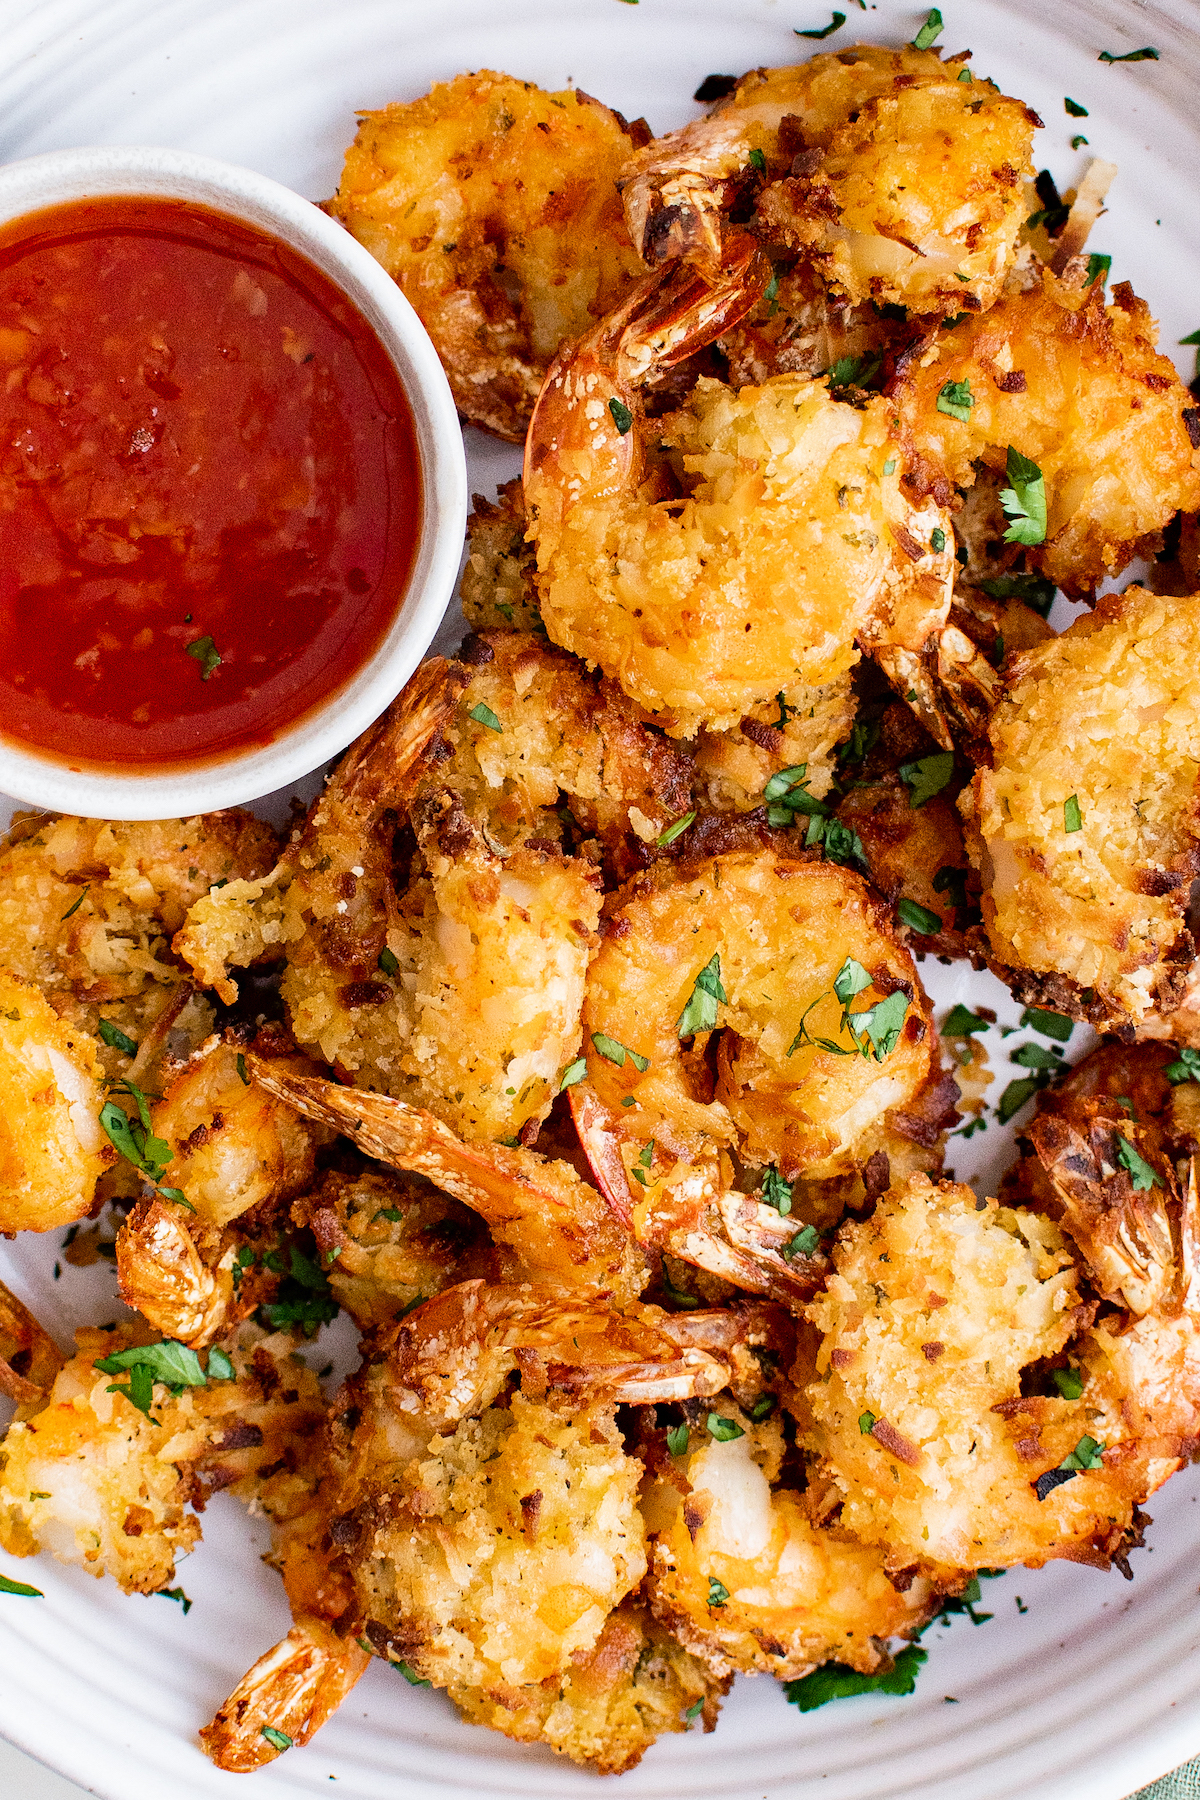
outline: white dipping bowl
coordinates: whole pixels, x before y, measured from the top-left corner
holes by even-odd
[[[336,755],[373,722],[402,688],[431,642],[455,588],[465,532],[467,489],[464,446],[455,406],[438,357],[414,310],[388,275],[353,237],[311,203],[284,186],[247,168],[179,150],[149,146],[74,148],[0,166],[0,225],[65,203],[110,196],[163,198],[206,207],[271,235],[323,272],[356,307],[393,363],[412,412],[420,460],[421,515],[412,570],[392,623],[374,653],[354,675],[266,745],[160,771],[126,773],[72,768],[0,738],[0,790],[41,808],[101,818],[130,820],[181,816],[246,802],[291,784]]]

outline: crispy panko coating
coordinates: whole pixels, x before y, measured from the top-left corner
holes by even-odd
[[[977,1199],[969,1189],[916,1176],[886,1195],[867,1224],[843,1226],[833,1253],[835,1272],[808,1316],[823,1334],[816,1380],[808,1390],[824,1470],[842,1502],[840,1524],[864,1542],[879,1545],[893,1571],[918,1565],[938,1572],[1041,1563],[1056,1557],[1100,1563],[1119,1553],[1139,1496],[1121,1474],[1120,1455],[1060,1481],[1039,1498],[1038,1479],[1074,1453],[1084,1438],[1107,1446],[1134,1433],[1121,1425],[1119,1404],[1099,1407],[1086,1387],[1081,1399],[1023,1395],[1023,1371],[1061,1355],[1094,1308],[1080,1305],[1078,1269],[1060,1227],[1039,1214]]]
[[[290,1212],[294,1224],[311,1229],[324,1257],[335,1257],[327,1272],[334,1297],[364,1331],[388,1324],[446,1287],[478,1277],[498,1279],[505,1263],[478,1215],[419,1176],[373,1168],[352,1175],[328,1170],[317,1185],[294,1202]]]
[[[673,1456],[659,1433],[656,1479],[643,1504],[652,1541],[649,1592],[654,1611],[685,1645],[721,1674],[762,1671],[784,1678],[797,1678],[831,1657],[869,1674],[885,1664],[887,1639],[917,1631],[937,1605],[928,1581],[916,1580],[901,1593],[888,1579],[880,1551],[812,1522],[801,1493],[781,1483],[784,1436],[776,1416],[754,1423],[753,1414],[725,1393],[711,1402],[711,1410],[684,1432],[684,1448]]]
[[[746,811],[762,805],[765,785],[774,773],[804,764],[807,789],[818,800],[828,793],[835,774],[834,747],[849,734],[856,710],[849,670],[834,680],[817,688],[798,683],[779,691],[773,700],[752,705],[737,726],[725,731],[701,730],[695,752],[696,793],[712,811]]]
[[[963,798],[968,849],[983,878],[982,910],[992,951],[1019,993],[1115,1030],[1137,1024],[1154,1006],[1168,1014],[1193,951],[1183,918],[1190,879],[1200,868],[1195,721],[1200,700],[1200,599],[1158,598],[1137,587],[1107,598],[1053,641],[1009,659],[1004,672],[1004,695],[988,728],[994,767],[981,767]]]
[[[473,496],[473,511],[468,520],[466,558],[460,584],[460,598],[464,617],[475,632],[518,630],[544,637],[536,586],[536,557],[526,541],[526,516],[520,479],[501,485],[495,505],[478,495]]]
[[[17,814],[0,859],[0,963],[40,988],[63,1018],[95,1035],[99,1018],[110,1019],[139,1044],[178,990],[183,974],[169,947],[190,906],[219,882],[260,877],[272,867],[279,849],[272,827],[237,808],[187,819],[125,823],[40,814]],[[96,1050],[108,1074],[124,1073],[130,1064],[120,1052],[98,1044]]]
[[[777,1164],[785,1180],[837,1176],[858,1166],[860,1141],[888,1111],[914,1102],[933,1070],[931,1018],[913,964],[860,877],[831,863],[793,860],[765,851],[655,867],[615,898],[603,944],[590,970],[585,1015],[587,1075],[570,1090],[576,1122],[598,1179],[614,1208],[630,1220],[638,1239],[748,1287],[802,1300],[810,1259],[786,1253],[797,1226],[768,1203],[734,1189],[728,1151],[754,1170]],[[855,1016],[897,994],[877,1046]],[[708,1023],[684,1020],[698,990],[712,999]],[[712,1027],[720,1031],[712,1067],[706,1050]],[[835,979],[846,987],[846,1003],[834,993]]]
[[[577,89],[551,93],[504,75],[482,70],[436,86],[424,98],[360,115],[358,136],[348,151],[337,194],[327,207],[394,277],[424,323],[446,371],[457,406],[465,418],[516,442],[522,438],[544,372],[560,343],[579,336],[618,302],[643,270],[624,225],[616,183],[619,168],[648,133]]]
[[[592,392],[612,383],[604,352],[584,345],[551,370],[527,442],[525,481],[544,624],[551,638],[602,668],[673,735],[735,728],[748,711],[800,682],[813,688],[838,681],[857,660],[856,637],[869,646],[909,645],[915,651],[946,618],[952,565],[950,516],[927,500],[914,503],[901,487],[899,453],[890,431],[895,408],[878,395],[858,407],[833,398],[825,381],[787,374],[739,391],[702,377],[683,409],[653,423],[637,420],[638,393],[627,383],[619,396],[636,418],[630,432],[620,437]],[[665,445],[674,478],[664,494],[642,476],[642,436]]]
[[[1118,284],[1106,308],[1102,282],[1087,283],[1082,263],[1078,280],[1072,264],[1061,278],[1045,269],[1032,287],[1015,278],[995,306],[943,330],[924,353],[908,361],[894,388],[907,482],[913,490],[949,502],[953,487],[970,487],[977,460],[1004,472],[1009,445],[1037,464],[1044,476],[1047,510],[1046,541],[1026,550],[1026,557],[1062,589],[1087,596],[1104,577],[1117,573],[1165,527],[1177,510],[1200,503],[1200,455],[1189,432],[1198,424],[1193,402],[1169,358],[1157,352],[1155,321],[1127,284]],[[968,385],[971,402],[967,422],[937,406],[947,384]]]
[[[942,62],[939,52],[860,46],[815,57],[799,66],[751,71],[709,116],[636,152],[622,173],[623,197],[633,239],[649,262],[711,248],[719,239],[722,209],[746,198],[747,167],[757,152],[763,179],[749,188],[757,204],[754,224],[768,242],[804,252],[833,286],[853,301],[898,302],[921,314],[990,306],[1012,258],[1025,209],[1022,181],[1031,172],[1030,149],[1037,116],[1021,102],[1002,95],[991,81],[970,79],[964,54]]]
[[[717,341],[726,363],[729,382],[735,387],[756,386],[781,373],[799,373],[815,378],[839,365],[853,372],[849,379],[865,383],[868,371],[876,375],[884,354],[910,339],[916,327],[902,326],[870,304],[853,305],[843,296],[829,293],[816,269],[802,259],[788,270],[783,259],[775,264],[774,290]]]
[[[132,1325],[108,1329],[85,1328],[76,1334],[76,1353],[56,1378],[50,1398],[31,1421],[11,1425],[0,1449],[0,1542],[9,1553],[25,1557],[47,1548],[62,1562],[79,1565],[96,1575],[113,1574],[125,1592],[153,1593],[172,1580],[176,1557],[191,1550],[201,1537],[199,1522],[186,1507],[202,1508],[207,1494],[226,1486],[247,1499],[258,1490],[259,1472],[276,1467],[268,1480],[286,1479],[292,1442],[314,1429],[322,1413],[318,1385],[283,1334],[267,1337],[249,1327],[227,1350],[236,1375],[174,1394],[156,1381],[150,1417],[110,1388],[130,1380],[95,1369],[96,1360],[153,1340],[153,1334]]]
[[[97,1046],[85,1031],[61,1019],[38,989],[10,972],[0,968],[0,1231],[49,1230],[82,1218],[92,1207],[97,1180],[115,1156],[98,1123],[104,1096]]]

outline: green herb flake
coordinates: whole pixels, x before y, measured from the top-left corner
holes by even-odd
[[[1043,1084],[1035,1077],[1027,1077],[1008,1084],[1001,1095],[997,1108],[998,1121],[1004,1125],[1015,1116],[1039,1090]]]
[[[684,1712],[683,1717],[686,1722],[691,1723],[699,1716],[703,1709],[704,1705],[704,1699],[702,1697],[694,1702]]]
[[[44,1597],[43,1591],[0,1574],[0,1596],[5,1594],[18,1597]]]
[[[156,1344],[132,1347],[95,1361],[93,1366],[104,1373],[114,1375],[129,1372],[129,1382],[110,1384],[105,1391],[122,1395],[149,1418],[155,1381],[161,1382],[174,1394],[179,1394],[187,1387],[205,1387],[208,1380],[195,1351],[177,1341],[167,1340]]]
[[[1074,1021],[1064,1015],[1043,1009],[1030,1007],[1023,1010],[1019,1023],[1021,1027],[1027,1027],[1063,1043],[1069,1042],[1074,1026]]]
[[[797,1256],[812,1257],[819,1245],[819,1234],[815,1226],[810,1223],[802,1228],[784,1247],[782,1253],[789,1260]]]
[[[1066,112],[1070,117],[1081,118],[1089,116],[1088,109],[1082,106],[1070,97],[1064,97],[1064,107]]]
[[[882,1001],[852,1016],[849,1021],[851,1028],[860,1036],[865,1035],[870,1043],[874,1059],[880,1063],[891,1054],[897,1043],[907,1015],[910,1001],[903,989],[897,989]]]
[[[673,843],[695,822],[696,812],[692,810],[666,827],[656,840],[658,848],[666,848]]]
[[[816,29],[799,30],[794,28],[794,34],[802,38],[812,40],[823,40],[834,34],[845,24],[846,15],[840,12],[833,11],[830,24],[822,28]]]
[[[1189,1080],[1200,1081],[1200,1051],[1190,1047],[1182,1047],[1178,1059],[1165,1067],[1163,1073],[1172,1085],[1180,1085]]]
[[[378,968],[388,977],[394,979],[399,973],[400,966],[397,958],[389,948],[385,947],[380,951],[377,961]]]
[[[776,1404],[775,1395],[765,1394],[759,1397],[750,1408],[750,1416],[753,1421],[760,1422],[771,1414]]]
[[[761,1202],[773,1208],[782,1216],[790,1214],[792,1206],[792,1184],[788,1183],[777,1168],[771,1166],[765,1172],[760,1193]]]
[[[966,1007],[960,1003],[952,1009],[940,1029],[942,1037],[968,1037],[973,1034],[987,1030],[990,1022],[973,1013]]]
[[[925,21],[911,43],[911,47],[920,51],[928,50],[936,41],[943,29],[944,23],[941,11],[937,8],[933,8],[929,12]]]
[[[882,473],[885,477],[893,475],[897,466],[895,457],[888,457],[883,466]]]
[[[497,734],[502,733],[503,729],[501,722],[493,710],[484,703],[480,702],[468,712],[468,717]]]
[[[784,1684],[785,1697],[803,1712],[809,1712],[833,1701],[871,1693],[901,1696],[913,1693],[921,1666],[927,1660],[928,1652],[915,1644],[910,1644],[898,1653],[888,1671],[867,1675],[835,1662],[827,1662],[804,1677]]]
[[[389,1658],[389,1665],[397,1670],[411,1686],[428,1688],[432,1685],[430,1680],[420,1677],[410,1664],[403,1660],[393,1660]]]
[[[186,647],[186,654],[200,663],[202,680],[207,681],[223,661],[210,634],[194,641]]]
[[[923,935],[931,935],[943,930],[943,920],[938,914],[903,896],[897,904],[896,910],[900,921],[913,930]]]
[[[954,767],[954,755],[952,751],[938,752],[917,760],[900,764],[898,773],[909,790],[909,809],[918,809],[946,787],[952,778]]]
[[[1083,1375],[1077,1368],[1069,1367],[1051,1370],[1051,1378],[1061,1397],[1069,1401],[1076,1401],[1081,1397],[1084,1385]]]
[[[761,149],[754,148],[749,151],[748,160],[751,167],[761,174],[766,174],[766,164],[765,157]],[[619,422],[617,429],[621,429]]]
[[[215,1347],[208,1354],[206,1373],[208,1380],[232,1381],[237,1378],[232,1361],[225,1351]]]
[[[185,1618],[191,1610],[193,1603],[182,1588],[156,1590],[157,1597],[165,1598],[181,1605]]]
[[[74,902],[61,917],[60,922],[64,922],[71,917],[78,911],[90,889],[90,883],[85,885]]]
[[[971,72],[969,68],[964,67],[959,73],[956,79],[960,83],[972,83],[973,79]]]
[[[970,414],[975,403],[968,379],[961,381],[947,381],[939,391],[936,401],[936,408],[939,412],[952,417],[963,423],[969,422]]]
[[[1089,144],[1089,138],[1080,134],[1071,138],[1070,143],[1071,150],[1076,150]]]
[[[260,1735],[278,1752],[285,1751],[291,1747],[293,1742],[291,1737],[271,1726],[265,1726],[261,1728]]]
[[[1072,1452],[1067,1455],[1059,1466],[1060,1469],[1079,1472],[1104,1468],[1101,1454],[1106,1447],[1104,1443],[1100,1442],[1085,1434],[1079,1441]]]
[[[238,1052],[236,1059],[236,1070],[239,1078],[245,1086],[250,1086],[250,1078],[247,1070],[244,1053]]]
[[[863,1412],[859,1417],[858,1423],[861,1435],[869,1435],[873,1430],[877,1416],[868,1410]]]
[[[982,591],[996,599],[1018,599],[1045,619],[1048,615],[1056,593],[1055,583],[1040,575],[1026,572],[1014,575],[1008,575],[980,581],[979,585]]]
[[[681,1039],[692,1036],[699,1032],[710,1031],[716,1027],[719,1004],[727,1004],[727,996],[720,979],[720,954],[715,954],[697,975],[691,995],[677,1023],[677,1036]]]
[[[97,1026],[99,1036],[105,1044],[127,1056],[134,1057],[137,1051],[137,1044],[113,1023],[105,1019],[98,1019]]]
[[[688,1448],[689,1438],[689,1427],[685,1422],[667,1429],[666,1442],[669,1453],[674,1456],[679,1456],[685,1454]]]
[[[624,436],[628,434],[633,424],[633,413],[619,398],[612,398],[608,404],[608,408],[619,435]]]
[[[1047,508],[1044,478],[1040,467],[1010,444],[1007,449],[1006,472],[1010,486],[1001,490],[1000,503],[1009,522],[1003,541],[1028,546],[1037,546],[1045,541],[1047,525]]]
[[[1132,1187],[1137,1191],[1146,1191],[1162,1184],[1150,1164],[1146,1162],[1133,1145],[1122,1134],[1116,1136],[1116,1150],[1118,1163],[1130,1173]]]
[[[946,533],[939,527],[935,527],[931,533],[930,541],[931,549],[936,555],[944,551],[946,544]]]
[[[1112,259],[1111,255],[1093,252],[1088,255],[1086,284],[1090,286],[1098,279],[1106,283],[1111,267]]]
[[[710,1577],[707,1601],[708,1606],[714,1608],[724,1607],[729,1598],[729,1591],[716,1577]]]
[[[1100,53],[1097,60],[1101,63],[1113,64],[1160,60],[1160,52],[1154,47],[1146,46],[1121,54],[1116,54],[1106,51]]]
[[[561,1076],[558,1089],[560,1093],[575,1085],[586,1078],[587,1067],[585,1058],[580,1057],[568,1065]]]
[[[126,1082],[113,1089],[113,1093],[125,1093],[134,1098],[138,1109],[138,1117],[131,1116],[112,1098],[105,1101],[99,1116],[99,1123],[112,1144],[125,1159],[157,1185],[163,1170],[173,1159],[173,1153],[166,1141],[153,1135],[150,1129],[150,1116],[144,1094],[132,1083]]]
[[[1013,1052],[1010,1060],[1015,1064],[1030,1069],[1048,1071],[1057,1070],[1061,1065],[1060,1059],[1061,1053],[1056,1054],[1035,1043],[1026,1043]]]
[[[821,835],[822,848],[826,859],[841,866],[853,866],[869,876],[870,870],[864,847],[858,833],[835,819],[824,822],[819,819],[813,819],[805,843],[813,841],[812,825],[824,825]]]
[[[591,1043],[599,1055],[619,1068],[624,1067],[626,1059],[630,1060],[638,1071],[643,1073],[649,1068],[649,1058],[645,1057],[603,1033],[592,1033]]]
[[[745,1435],[742,1429],[734,1420],[710,1412],[707,1417],[707,1429],[709,1434],[715,1441],[722,1442],[732,1441]]]
[[[1063,810],[1064,814],[1064,832],[1069,835],[1082,830],[1082,817],[1077,795],[1073,794],[1066,799]]]

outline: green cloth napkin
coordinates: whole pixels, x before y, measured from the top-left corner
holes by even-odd
[[[1130,1800],[1200,1800],[1200,1756],[1131,1797]]]

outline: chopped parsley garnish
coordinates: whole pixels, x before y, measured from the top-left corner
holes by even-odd
[[[1147,60],[1160,61],[1160,52],[1154,47],[1146,46],[1121,54],[1117,54],[1106,51],[1100,53],[1097,60],[1102,63],[1114,64],[1128,62],[1138,62]]]
[[[806,1022],[808,1015],[825,996],[821,995],[806,1009],[797,1032],[786,1054],[790,1056],[805,1041],[834,1054],[845,1055],[857,1053],[883,1061],[895,1047],[907,1013],[909,1001],[904,989],[898,989],[878,1003],[852,1015],[849,1010],[850,1001],[872,983],[872,976],[854,959],[848,956],[833,982],[833,991],[843,1009],[838,1033],[849,1032],[854,1042],[854,1049],[848,1049],[827,1038],[813,1038],[807,1031]]]
[[[870,869],[862,842],[857,832],[837,820],[814,816],[810,820],[805,839],[805,847],[821,846],[826,859],[841,866],[852,866],[869,875]]]
[[[772,827],[785,828],[795,824],[797,814],[825,818],[827,810],[822,803],[807,793],[806,763],[776,771],[768,780],[763,789],[763,798],[768,808],[768,822]]]
[[[693,810],[674,821],[657,837],[657,846],[664,849],[674,842],[689,828],[696,818],[696,812]]]
[[[237,1378],[231,1359],[221,1348],[212,1348],[208,1355],[206,1373],[208,1380],[232,1381]]]
[[[729,1591],[716,1577],[710,1577],[707,1604],[713,1608],[723,1607],[729,1599]]]
[[[212,635],[207,635],[186,646],[186,654],[201,664],[202,680],[207,681],[222,661],[222,657],[216,649]]]
[[[193,1603],[182,1588],[162,1589],[156,1591],[158,1597],[162,1597],[181,1605],[185,1618],[191,1610]]]
[[[1119,1164],[1130,1173],[1132,1187],[1137,1191],[1146,1191],[1162,1184],[1152,1168],[1129,1141],[1119,1133],[1116,1138],[1116,1153]]]
[[[938,411],[964,423],[969,422],[970,413],[975,403],[968,379],[961,381],[947,381],[937,394],[936,407]]]
[[[900,764],[898,771],[901,779],[909,789],[909,809],[918,809],[947,786],[953,775],[954,763],[953,751],[945,751],[932,754],[917,760]]]
[[[271,1726],[263,1726],[260,1735],[277,1751],[282,1752],[292,1747],[293,1741],[291,1737]]]
[[[972,1576],[960,1594],[944,1600],[939,1615],[962,1614],[969,1616],[973,1625],[978,1626],[993,1619],[995,1614],[980,1612],[975,1610],[982,1597],[979,1578],[978,1574]],[[983,1570],[979,1572],[986,1576],[999,1572]]]
[[[586,1059],[580,1056],[566,1067],[560,1079],[558,1092],[562,1092],[586,1078],[587,1070]]]
[[[248,1074],[244,1054],[239,1052],[236,1057],[236,1071],[244,1086],[250,1086],[250,1078]]]
[[[0,1593],[20,1597],[44,1597],[43,1591],[0,1574]]]
[[[810,1223],[802,1228],[784,1247],[782,1253],[789,1260],[798,1255],[811,1257],[817,1249],[819,1242],[819,1234],[815,1226]]]
[[[862,763],[879,738],[881,726],[878,719],[866,721],[856,721],[848,741],[838,752],[838,763]]]
[[[938,914],[903,896],[897,904],[896,911],[901,922],[922,935],[931,935],[941,931],[943,927],[943,920]]]
[[[1020,1066],[1035,1070],[1053,1071],[1061,1067],[1061,1052],[1052,1052],[1035,1043],[1026,1043],[1013,1052],[1010,1060]]]
[[[335,1318],[340,1308],[332,1297],[325,1272],[293,1244],[289,1246],[290,1270],[286,1267],[277,1251],[268,1252],[263,1261],[274,1273],[286,1275],[275,1299],[260,1306],[256,1315],[258,1321],[274,1330],[298,1328],[311,1338],[321,1325]]]
[[[748,153],[749,164],[759,173],[766,174],[766,163],[764,154],[761,149],[753,148]],[[622,429],[618,421],[618,430]]]
[[[1070,147],[1075,150],[1090,143],[1087,137],[1080,134],[1072,137],[1070,141]]]
[[[924,23],[918,31],[910,46],[920,52],[929,49],[936,41],[943,29],[944,23],[940,10],[936,7],[930,10]]]
[[[750,1418],[757,1423],[770,1415],[776,1404],[775,1396],[770,1394],[762,1394],[753,1404],[750,1409]]]
[[[647,1172],[652,1170],[655,1142],[653,1138],[648,1141],[639,1154],[630,1172],[634,1179],[644,1187],[648,1185],[657,1185],[648,1183]]]
[[[1078,1400],[1082,1395],[1084,1383],[1083,1375],[1078,1369],[1069,1366],[1065,1368],[1050,1370],[1051,1378],[1061,1397],[1069,1401]]]
[[[742,1437],[744,1433],[734,1420],[709,1412],[707,1419],[707,1429],[710,1436],[718,1442],[726,1442]]]
[[[592,1033],[591,1043],[599,1055],[619,1068],[623,1068],[627,1057],[639,1072],[644,1072],[648,1069],[650,1059],[641,1055],[618,1041],[603,1033]]]
[[[150,1113],[146,1094],[135,1084],[126,1080],[111,1089],[114,1094],[125,1094],[134,1099],[138,1116],[131,1116],[112,1098],[106,1100],[98,1118],[101,1127],[118,1152],[157,1187],[165,1167],[174,1159],[168,1142],[152,1134]],[[168,1198],[181,1199],[179,1190],[168,1190]]]
[[[980,581],[979,585],[982,591],[996,599],[1019,599],[1042,617],[1047,617],[1053,602],[1056,590],[1054,583],[1042,575],[1027,573],[1011,574]]]
[[[885,477],[894,474],[897,465],[895,457],[889,457],[885,462],[883,466],[882,473]]]
[[[689,1427],[685,1422],[667,1429],[666,1438],[667,1447],[671,1455],[676,1456],[683,1455],[688,1450],[689,1436]]]
[[[704,1705],[704,1699],[702,1697],[694,1702],[686,1709],[683,1715],[685,1721],[689,1723],[694,1721],[699,1715],[703,1709]]]
[[[935,527],[931,533],[930,542],[932,551],[936,554],[944,551],[946,543],[946,533],[939,527]]]
[[[968,902],[966,890],[967,870],[954,868],[950,866],[943,866],[938,869],[932,883],[935,893],[948,893],[952,909],[956,912],[966,913],[968,909]]]
[[[662,1280],[665,1291],[672,1304],[682,1308],[697,1308],[700,1300],[675,1286],[664,1263],[662,1267]]]
[[[1179,1058],[1165,1067],[1163,1072],[1171,1085],[1179,1085],[1189,1080],[1200,1081],[1200,1052],[1190,1047],[1185,1047],[1180,1050]]]
[[[137,1044],[112,1022],[99,1018],[97,1025],[99,1035],[104,1043],[130,1057],[135,1056],[137,1051]]]
[[[691,995],[677,1023],[677,1036],[681,1039],[716,1028],[719,1004],[727,1004],[727,996],[720,979],[720,954],[715,954],[697,974]]]
[[[90,889],[90,883],[84,885],[84,887],[74,902],[61,917],[60,922],[64,922],[71,917],[74,913],[78,911]]]
[[[873,1693],[901,1696],[913,1693],[921,1665],[927,1660],[928,1652],[915,1644],[910,1644],[898,1653],[890,1669],[866,1675],[838,1662],[827,1662],[802,1678],[784,1684],[785,1697],[803,1712],[812,1711],[835,1700]]]
[[[1075,1447],[1056,1468],[1043,1473],[1034,1484],[1039,1501],[1044,1501],[1055,1488],[1072,1479],[1082,1471],[1103,1469],[1102,1453],[1106,1446],[1088,1435],[1083,1435]]]
[[[390,978],[395,978],[399,972],[399,961],[389,948],[385,947],[380,951],[377,961],[377,965],[384,974]]]
[[[1014,1117],[1041,1088],[1046,1082],[1035,1075],[1008,1083],[1001,1096],[997,1108],[999,1123],[1004,1124]]]
[[[973,79],[971,72],[969,68],[964,67],[959,73],[956,79],[960,83],[972,83]]]
[[[1064,107],[1066,112],[1070,117],[1080,118],[1089,116],[1088,110],[1069,97],[1064,97]]]
[[[1019,1022],[1022,1027],[1029,1027],[1043,1035],[1064,1043],[1070,1040],[1075,1022],[1063,1014],[1034,1007],[1029,1007],[1023,1011]]]
[[[1082,817],[1077,795],[1073,794],[1067,798],[1064,804],[1064,832],[1069,835],[1082,830]]]
[[[1087,266],[1087,285],[1091,286],[1096,280],[1107,281],[1112,261],[1111,255],[1093,252],[1089,254]]]
[[[774,1208],[782,1217],[790,1214],[792,1206],[792,1184],[788,1183],[777,1168],[771,1166],[765,1172],[760,1193],[760,1197],[763,1203]]]
[[[612,398],[608,404],[608,409],[618,432],[622,436],[628,434],[633,424],[633,413],[619,398]]]
[[[187,1387],[205,1387],[208,1379],[195,1351],[177,1341],[168,1340],[161,1343],[132,1347],[95,1361],[93,1366],[104,1373],[114,1375],[129,1372],[129,1382],[109,1384],[105,1392],[121,1394],[146,1416],[150,1417],[154,1382],[165,1384],[172,1394],[178,1395]]]
[[[1047,511],[1044,478],[1039,466],[1010,445],[1007,450],[1006,473],[1010,486],[1001,490],[1000,502],[1009,523],[1004,535],[1005,542],[1034,546],[1045,542],[1047,523]]]
[[[987,1030],[990,1022],[973,1013],[966,1007],[960,1003],[953,1008],[941,1027],[941,1035],[945,1037],[967,1037],[974,1033]]]
[[[503,729],[501,722],[495,712],[485,704],[481,702],[469,710],[468,717],[496,733],[502,733]]]
[[[830,24],[822,28],[816,29],[799,30],[794,28],[794,34],[803,38],[813,40],[823,40],[834,34],[845,24],[846,17],[844,13],[833,11]]]
[[[860,1035],[865,1034],[869,1040],[874,1060],[882,1062],[894,1050],[907,1016],[910,999],[903,989],[897,989],[882,1001],[853,1016],[850,1027]]]
[[[430,1688],[432,1684],[430,1680],[420,1677],[417,1673],[406,1661],[399,1659],[393,1660],[389,1658],[389,1665],[401,1673],[410,1686]]]
[[[779,690],[774,698],[779,708],[779,717],[772,722],[774,729],[781,731],[785,729],[791,717],[795,716],[798,709],[788,704],[785,699],[784,690]]]
[[[860,1414],[858,1422],[861,1435],[869,1435],[873,1430],[877,1416],[868,1410]]]

